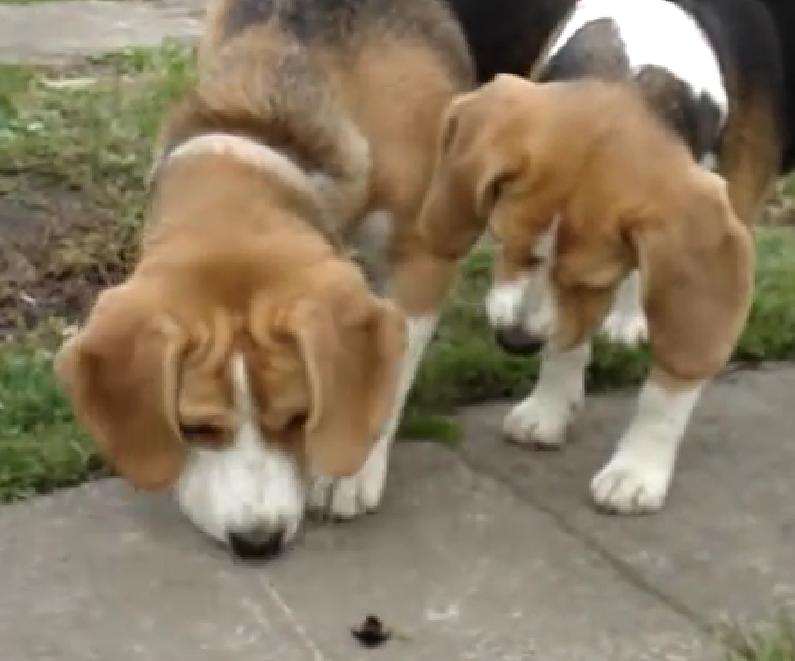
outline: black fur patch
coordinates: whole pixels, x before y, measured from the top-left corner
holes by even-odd
[[[596,77],[603,80],[616,80],[627,79],[630,74],[629,62],[626,56],[620,34],[614,21],[608,18],[604,18],[589,23],[578,30],[572,37],[551,59],[545,66],[539,78],[541,82],[554,80],[561,81],[586,77]]]
[[[230,4],[229,10],[225,22],[225,32],[227,36],[231,36],[237,33],[246,27],[268,21],[273,17],[275,0],[236,0],[236,2]]]
[[[411,35],[419,36],[419,41],[435,49],[448,64],[454,77],[464,85],[471,86],[473,82],[473,66],[460,25],[444,0],[234,0],[230,5],[225,25],[225,36],[229,38],[248,26],[275,20],[280,28],[303,44],[317,41],[332,44],[342,52],[347,48],[355,48],[363,35],[395,35],[401,38]]]
[[[795,167],[795,37],[795,0],[761,0],[771,14],[779,39],[779,43],[782,53],[784,80],[784,125],[787,138],[784,152],[783,167],[787,172]]]
[[[654,112],[673,130],[684,140],[696,160],[701,160],[706,154],[718,152],[721,129],[721,110],[707,94],[696,96],[688,84],[673,76],[663,68],[647,66],[639,72],[635,79]]]
[[[574,0],[443,0],[451,8],[460,21],[469,44],[476,64],[478,80],[485,83],[498,73],[510,73],[518,75],[528,75],[556,26],[562,21],[574,4]]]
[[[593,21],[581,27],[541,70],[538,76],[540,82],[570,80],[588,77],[607,81],[634,80],[654,113],[687,144],[696,160],[701,160],[706,154],[718,151],[721,126],[721,116],[719,107],[706,95],[696,96],[690,86],[661,67],[648,66],[633,74],[630,68],[618,27],[612,19],[605,18]]]
[[[791,0],[672,0],[695,18],[707,35],[720,60],[724,75],[729,85],[730,98],[743,100],[766,99],[774,110],[779,133],[782,139],[783,165],[785,169],[791,167],[795,158],[795,71],[795,49],[791,35],[795,32],[795,2]],[[785,60],[789,68],[785,79]]]

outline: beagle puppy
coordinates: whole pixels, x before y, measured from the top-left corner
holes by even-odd
[[[792,117],[785,104],[783,58],[774,20],[757,0],[673,2],[666,0],[578,0],[550,38],[529,80],[504,74],[477,92],[460,95],[449,107],[439,138],[437,165],[419,221],[431,252],[454,261],[466,254],[487,223],[498,245],[493,285],[486,302],[488,317],[500,343],[512,352],[542,352],[541,374],[532,394],[513,409],[504,422],[505,435],[514,442],[559,448],[584,397],[584,374],[591,355],[591,337],[603,327],[614,338],[633,343],[648,339],[653,363],[634,416],[612,457],[591,483],[592,498],[600,508],[614,513],[637,514],[659,511],[667,497],[680,441],[703,386],[727,363],[746,320],[753,294],[754,252],[752,225],[779,170]]]
[[[140,489],[171,489],[182,510],[197,527],[245,557],[272,557],[295,537],[307,507],[344,519],[375,509],[383,491],[389,447],[419,358],[434,329],[436,313],[455,266],[424,251],[415,222],[433,167],[434,147],[441,114],[455,94],[474,87],[474,71],[466,41],[453,14],[441,0],[213,0],[199,51],[199,81],[165,119],[152,184],[152,197],[140,259],[127,282],[102,294],[78,335],[60,350],[55,366],[80,419],[116,471]]]

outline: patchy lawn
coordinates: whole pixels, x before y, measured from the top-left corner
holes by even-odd
[[[65,71],[0,66],[0,203],[0,391],[0,500],[13,499],[78,481],[94,473],[98,466],[89,442],[74,424],[66,402],[53,382],[49,365],[52,351],[65,329],[83,316],[98,290],[122,280],[135,256],[139,237],[152,142],[163,108],[194,79],[190,51],[170,44],[154,50],[136,49],[97,59]],[[444,416],[457,406],[494,397],[516,397],[527,393],[536,375],[537,361],[508,356],[495,346],[485,320],[483,305],[491,257],[483,250],[469,258],[417,381],[403,427],[403,435],[455,442],[458,428]],[[782,226],[760,231],[758,293],[751,318],[736,355],[739,360],[795,359],[795,230]],[[647,353],[599,343],[588,386],[597,389],[637,383],[647,370]]]
[[[19,498],[78,483],[95,474],[102,467],[88,438],[76,426],[65,398],[57,388],[51,375],[50,354],[42,350],[15,351],[0,348],[0,502]]]
[[[795,661],[795,626],[790,620],[785,618],[778,625],[756,629],[750,632],[736,632],[728,637],[726,661]]]

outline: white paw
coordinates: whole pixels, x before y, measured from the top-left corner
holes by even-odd
[[[629,314],[625,312],[612,312],[603,323],[602,331],[607,337],[611,341],[631,346],[636,346],[647,341],[648,337],[648,330],[647,321],[644,314],[639,310],[635,313]]]
[[[522,402],[514,407],[504,420],[503,429],[505,435],[512,441],[522,444],[533,444],[548,448],[556,448],[564,445],[567,429],[578,406],[577,402],[573,403],[564,399],[549,399],[545,397],[530,396]]]
[[[369,457],[361,471],[350,478],[333,479],[325,477],[315,478],[310,488],[308,503],[309,510],[334,519],[348,520],[375,510],[380,504],[386,482],[387,468],[386,454],[376,451]]]
[[[596,475],[591,484],[591,493],[596,505],[607,512],[628,515],[653,513],[659,511],[664,505],[673,472],[674,459],[654,454],[626,449],[618,451],[608,464]]]

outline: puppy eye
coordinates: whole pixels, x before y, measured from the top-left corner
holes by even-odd
[[[180,425],[180,431],[185,440],[193,444],[215,446],[222,444],[225,439],[225,430],[219,426],[208,423],[186,423]]]
[[[502,173],[496,177],[488,184],[484,198],[484,208],[491,209],[504,193],[507,186],[517,179],[519,173],[510,171]]]
[[[286,429],[290,431],[297,431],[301,430],[305,426],[308,419],[307,413],[303,412],[291,416],[286,425]]]
[[[530,254],[525,258],[522,265],[528,269],[533,270],[538,268],[542,266],[544,262],[543,258]]]

